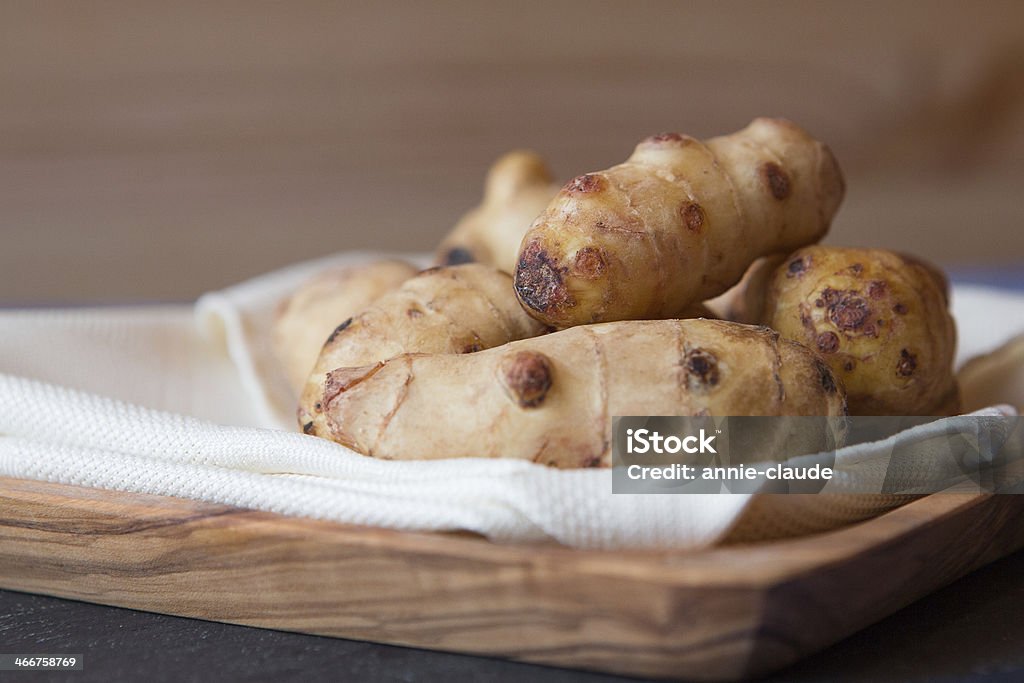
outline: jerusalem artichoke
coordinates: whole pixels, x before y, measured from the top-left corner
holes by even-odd
[[[296,291],[279,306],[273,326],[272,339],[275,354],[286,371],[289,382],[297,393],[301,390],[327,336],[342,321],[358,313],[383,294],[397,288],[418,271],[415,267],[402,261],[384,260],[361,265],[331,269],[314,277]]]
[[[466,264],[458,266],[432,268],[406,281],[400,288],[381,297],[363,312],[342,322],[327,339],[303,390],[298,413],[300,427],[307,433],[326,436],[323,396],[328,374],[338,368],[367,365],[406,353],[461,354],[475,352],[544,333],[547,328],[528,316],[518,304],[513,293],[510,275],[481,264]]]
[[[779,331],[782,335],[817,350],[845,384],[851,415],[949,415],[958,411],[958,392],[952,369],[956,338],[955,324],[948,310],[947,283],[940,270],[915,258],[880,249],[861,249],[813,246],[796,251],[774,270],[768,282],[761,322]]]
[[[624,321],[579,327],[463,356],[405,354],[384,362],[338,369],[328,375],[322,399],[326,430],[321,434],[365,454],[386,459],[428,459],[458,457],[516,458],[564,468],[610,466],[611,419],[617,415],[843,415],[845,408],[843,390],[818,355],[766,328],[710,320]]]
[[[514,269],[519,248],[523,236],[534,220],[545,208],[559,190],[541,157],[532,151],[513,151],[502,156],[489,170],[482,203],[462,217],[453,230],[438,247],[436,261],[439,265],[454,265],[471,261],[490,265],[511,274]]]
[[[639,144],[629,160],[607,170],[579,176],[568,183],[525,234],[515,271],[515,290],[524,307],[540,321],[559,328],[601,321],[674,317],[691,304],[719,295],[738,281],[749,265],[758,257],[816,242],[825,234],[843,196],[844,184],[838,164],[827,147],[787,120],[759,118],[737,133],[704,141],[673,133],[650,137]]]

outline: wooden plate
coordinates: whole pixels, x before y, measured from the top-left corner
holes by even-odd
[[[178,499],[0,478],[0,587],[216,621],[629,674],[709,680],[731,680],[775,670],[840,639],[973,570],[1024,546],[1024,496],[949,493],[927,496],[873,520],[827,534],[765,544],[725,547],[695,553],[578,551],[556,546],[503,546],[469,535],[406,533],[288,517]]]

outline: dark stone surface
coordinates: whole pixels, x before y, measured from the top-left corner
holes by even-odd
[[[0,590],[0,653],[83,653],[85,672],[41,674],[0,674],[0,680],[148,681],[457,681],[602,682],[628,679],[495,660],[227,625],[119,609]],[[838,644],[762,681],[823,682],[870,681],[874,683],[933,681],[1024,681],[1024,551],[976,572]]]

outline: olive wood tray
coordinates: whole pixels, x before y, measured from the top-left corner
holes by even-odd
[[[580,551],[552,545],[499,545],[472,535],[408,533],[290,517],[180,499],[0,478],[0,587],[129,608],[238,624],[635,675],[706,680],[735,680],[776,670],[843,638],[981,566],[1024,546],[1024,495],[934,494],[878,517],[831,533],[763,544],[728,546],[690,553]]]

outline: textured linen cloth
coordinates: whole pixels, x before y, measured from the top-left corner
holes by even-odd
[[[847,482],[880,476],[894,440],[921,446],[913,465],[927,481],[943,481],[954,473],[947,466],[958,454],[933,459],[928,446],[939,435],[975,433],[977,421],[954,417],[907,431],[888,441],[845,448],[836,453],[837,476],[825,489],[839,495],[613,495],[608,470],[559,471],[528,462],[475,459],[399,462],[368,459],[341,446],[293,431],[294,398],[269,350],[269,325],[277,302],[311,274],[329,265],[365,261],[369,254],[342,254],[278,271],[201,298],[196,305],[0,312],[0,475],[187,498],[282,513],[406,530],[435,531],[466,530],[503,542],[554,541],[580,548],[696,548],[732,540],[758,540],[825,530],[878,514],[907,500],[906,496],[842,494]],[[959,360],[988,351],[1024,329],[1024,297],[981,287],[956,288],[953,306],[961,331]],[[1013,412],[1005,406],[981,413],[994,416]]]

